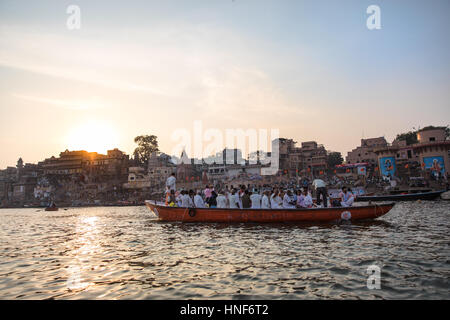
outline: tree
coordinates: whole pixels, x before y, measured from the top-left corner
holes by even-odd
[[[340,152],[329,152],[327,156],[327,164],[329,169],[331,169],[335,168],[336,165],[339,165],[343,163],[343,158]]]
[[[158,144],[157,140],[157,136],[153,135],[143,135],[135,137],[134,142],[138,144],[138,147],[134,150],[135,161],[140,165],[147,165],[148,161],[150,157],[153,152],[159,152]]]
[[[399,134],[397,134],[396,139],[398,141],[406,141],[406,144],[409,145],[413,144],[418,143],[417,136],[417,131],[408,131],[410,132]]]

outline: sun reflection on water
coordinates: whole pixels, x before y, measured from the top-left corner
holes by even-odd
[[[96,268],[91,261],[99,251],[100,247],[99,242],[99,233],[100,233],[97,216],[89,216],[85,217],[80,217],[80,218],[76,226],[76,237],[74,245],[71,249],[71,254],[73,257],[67,269],[68,276],[67,283],[67,288],[72,291],[75,290],[83,290],[93,284],[93,282],[85,278],[86,271]]]

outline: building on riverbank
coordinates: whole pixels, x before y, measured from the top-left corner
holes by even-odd
[[[328,168],[327,163],[327,151],[323,145],[319,144],[315,141],[302,142],[300,147],[296,147],[296,142],[292,139],[282,138],[278,139],[279,147],[279,172],[290,177],[295,177],[300,175],[310,177],[310,178],[325,175]]]
[[[376,137],[378,138],[361,139],[361,145],[357,147],[348,153],[346,159],[347,164],[363,163],[367,163],[371,165],[376,166],[378,162],[378,157],[374,150],[375,149],[387,147],[388,143],[384,137]]]
[[[420,174],[429,179],[447,179],[450,174],[450,140],[446,139],[445,127],[431,127],[433,128],[424,129],[417,131],[417,143],[407,145],[406,141],[398,141],[394,140],[392,144],[385,147],[375,149],[379,166],[379,174],[382,176],[404,176],[408,174],[411,176],[411,168],[420,168]]]

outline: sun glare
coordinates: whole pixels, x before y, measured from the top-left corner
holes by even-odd
[[[116,132],[110,124],[99,121],[90,121],[82,124],[70,131],[66,140],[69,150],[85,150],[91,152],[106,153],[106,151],[118,147],[118,138]]]

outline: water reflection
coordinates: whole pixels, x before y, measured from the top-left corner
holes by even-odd
[[[380,220],[347,224],[231,224],[165,223],[156,221],[145,207],[72,209],[51,213],[25,209],[0,211],[0,299],[185,299],[208,298],[212,299],[247,298],[323,298],[371,299],[376,298],[448,298],[449,277],[448,258],[449,254],[450,203],[424,202],[420,203],[401,203]],[[380,265],[382,272],[382,290],[371,291],[366,288],[366,268],[372,264]]]
[[[100,239],[99,236],[100,232],[98,224],[98,217],[94,216],[78,216],[75,232],[75,237],[70,243],[68,255],[72,257],[72,259],[66,268],[67,276],[67,288],[71,291],[80,291],[92,284],[86,277],[89,271],[95,268],[95,263],[93,263],[92,258],[97,254],[101,254],[101,249],[99,243]]]

